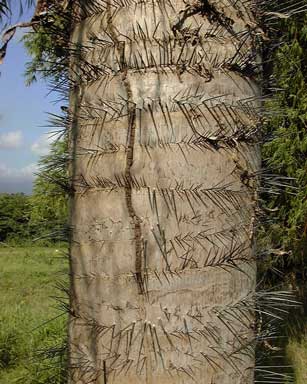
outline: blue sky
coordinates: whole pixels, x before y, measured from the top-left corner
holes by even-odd
[[[53,94],[47,97],[48,91],[48,87],[45,82],[40,81],[29,87],[25,86],[25,80],[24,75],[25,65],[30,59],[27,55],[20,38],[25,31],[19,30],[8,48],[7,55],[4,62],[0,67],[0,180],[0,192],[20,192],[31,193],[35,172],[37,172],[37,162],[41,155],[48,153],[48,149],[50,142],[50,138],[47,133],[49,129],[41,127],[47,123],[47,112],[57,113],[60,106],[53,103],[57,96]],[[30,17],[26,14],[23,18]]]

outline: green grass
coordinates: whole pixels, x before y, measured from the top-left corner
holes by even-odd
[[[66,316],[59,311],[57,302],[50,297],[60,295],[55,286],[57,281],[65,281],[67,277],[67,262],[62,252],[51,248],[22,248],[0,247],[0,384],[12,384],[16,383],[29,384],[55,384],[64,383],[63,372],[65,365],[65,357],[59,356],[51,359],[40,352],[56,347],[60,347],[64,345],[66,337]],[[55,320],[48,322],[51,318],[56,318]]]
[[[287,348],[287,354],[292,364],[294,369],[295,379],[296,384],[307,384],[307,335],[300,340],[290,339]]]

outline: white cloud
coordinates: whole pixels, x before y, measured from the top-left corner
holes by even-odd
[[[11,193],[22,192],[27,193],[31,193],[32,189],[33,182],[35,178],[35,174],[38,170],[38,165],[33,163],[19,169],[15,168],[8,167],[6,164],[0,163],[0,193],[4,192]]]
[[[33,143],[31,147],[31,151],[36,154],[40,156],[46,155],[49,153],[51,144],[54,142],[55,138],[56,137],[49,134],[45,134],[45,135],[40,136],[38,140]]]
[[[15,168],[11,168],[5,165],[0,163],[0,177],[3,178],[10,180],[22,181],[25,180],[32,180],[35,178],[35,174],[38,170],[38,168],[37,164],[33,163],[19,169]]]
[[[16,149],[20,147],[22,143],[22,132],[20,131],[10,131],[12,132],[0,133],[0,149]]]

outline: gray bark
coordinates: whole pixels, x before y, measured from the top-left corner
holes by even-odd
[[[97,3],[92,9],[87,1],[88,15],[76,24],[72,41],[82,45],[81,54],[72,67],[75,85],[71,98],[71,108],[75,111],[72,132],[74,159],[72,170],[73,185],[71,259],[70,378],[70,384],[137,383],[158,384],[175,383],[246,384],[254,382],[254,324],[253,299],[256,271],[253,253],[257,179],[255,175],[260,166],[259,153],[256,140],[259,87],[252,76],[247,76],[242,67],[244,60],[251,64],[257,32],[255,21],[250,9],[252,1],[237,2],[229,0],[203,3],[166,0],[154,1]]]

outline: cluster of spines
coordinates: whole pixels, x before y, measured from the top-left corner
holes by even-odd
[[[90,328],[96,335],[95,342],[99,341],[103,348],[99,355],[100,367],[95,367],[87,355],[80,348],[75,350],[72,367],[80,368],[84,375],[89,374],[94,375],[101,374],[106,368],[108,377],[123,375],[127,375],[131,369],[139,375],[145,374],[144,360],[148,359],[148,353],[154,356],[154,369],[164,369],[169,375],[184,372],[194,380],[199,367],[204,364],[209,365],[216,372],[223,370],[228,365],[236,372],[240,373],[240,366],[241,358],[245,355],[253,355],[256,344],[263,348],[267,352],[273,348],[270,343],[277,337],[276,330],[274,323],[286,314],[288,310],[297,304],[289,292],[279,291],[252,292],[237,302],[226,305],[218,305],[208,308],[195,307],[180,316],[167,307],[160,307],[162,317],[157,319],[157,325],[147,320],[135,320],[119,329],[113,324],[109,325],[100,323],[85,313],[73,314],[72,321],[78,321],[81,327]],[[177,366],[166,359],[168,349],[183,353],[175,346],[182,342],[189,347],[184,354],[190,359],[190,364],[186,366]],[[288,374],[274,371],[274,367],[269,367],[259,365],[256,369],[256,382],[263,380],[269,383],[268,378],[274,382],[282,377],[291,378]],[[234,335],[234,344],[223,344],[221,335],[226,332]],[[197,344],[203,337],[208,343],[207,351],[198,351]],[[177,327],[171,331],[168,330],[168,324],[174,317],[178,323]],[[204,317],[208,313],[219,321],[213,326],[210,321],[206,321]],[[268,324],[265,329],[255,323],[254,318],[255,311],[261,319],[261,325]],[[149,350],[145,351],[145,336],[149,342]],[[162,347],[162,339],[167,340],[167,349]],[[237,331],[240,323],[241,330]]]

